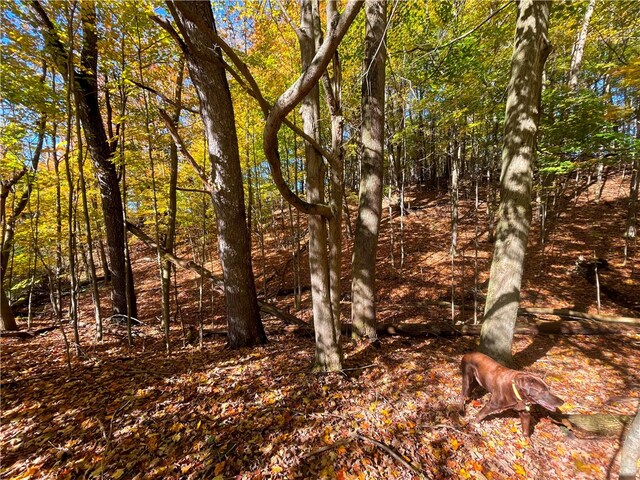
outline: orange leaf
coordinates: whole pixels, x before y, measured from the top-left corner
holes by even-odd
[[[217,476],[221,474],[224,469],[226,461],[223,461],[217,464],[216,465],[214,469],[214,475]]]

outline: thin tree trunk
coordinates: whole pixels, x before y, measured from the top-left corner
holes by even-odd
[[[334,371],[342,369],[342,352],[339,332],[336,334],[335,319],[332,309],[330,279],[330,270],[327,237],[327,221],[321,215],[315,214],[308,217],[309,239],[309,263],[313,317],[316,343],[314,369],[318,371]],[[317,0],[302,0],[301,24],[298,34],[301,51],[302,69],[306,70],[315,56],[320,34],[320,20]],[[305,150],[307,177],[307,202],[311,204],[322,204],[325,199],[324,185],[325,179],[325,171],[322,157],[314,147],[306,141]],[[320,111],[319,90],[317,83],[304,98],[301,107],[301,114],[304,132],[316,141],[320,141],[319,128]]]
[[[102,322],[100,296],[95,264],[93,248],[93,239],[91,221],[89,211],[84,173],[83,169],[84,161],[80,152],[78,158],[78,164],[79,186],[81,192],[83,208],[83,212],[87,239],[88,266],[92,289],[92,294],[94,306],[94,314],[96,326],[96,339],[100,341],[103,339]],[[77,138],[80,146],[80,132],[78,127]]]
[[[55,302],[56,306],[55,311],[57,320],[62,321],[62,247],[63,242],[62,231],[62,201],[61,188],[60,165],[60,161],[57,154],[57,150],[55,147],[52,152],[54,168],[56,179],[56,251],[55,284]],[[57,124],[54,122],[52,126],[52,143],[57,146]]]
[[[356,224],[352,265],[353,278],[352,283],[352,309],[353,337],[366,337],[374,341],[376,337],[375,268],[380,219],[381,219],[384,152],[384,106],[386,49],[384,43],[386,20],[386,0],[365,0],[366,17],[365,24],[365,70],[362,82],[362,116],[361,139],[364,149],[361,165],[361,173],[358,214]]]
[[[573,47],[570,67],[568,84],[571,89],[575,91],[578,87],[578,77],[584,53],[588,32],[591,17],[594,11],[596,0],[590,0],[584,15],[581,29],[576,39],[576,41]]]
[[[171,253],[174,253],[176,230],[177,202],[178,158],[178,149],[173,141],[170,145],[169,157],[170,167],[170,173],[168,191],[167,220],[166,234],[164,244],[165,250]],[[174,267],[168,260],[161,260],[162,304],[162,324],[165,331],[165,336],[168,347],[170,350],[169,339],[169,335],[171,316],[171,274]],[[184,59],[181,58],[178,70],[178,75],[176,80],[174,96],[175,109],[172,119],[175,125],[179,122],[181,112],[182,94],[182,89],[184,77]]]
[[[76,240],[75,217],[75,191],[73,178],[71,173],[70,158],[70,152],[69,150],[72,126],[72,120],[70,114],[68,120],[67,148],[65,152],[65,170],[66,178],[69,189],[67,201],[67,240],[69,271],[70,289],[69,316],[73,330],[74,340],[74,350],[77,357],[80,352],[80,342],[78,326],[78,282],[76,262]]]
[[[147,139],[147,153],[151,176],[152,202],[155,239],[158,246],[156,253],[162,291],[162,326],[165,337],[165,348],[167,355],[171,355],[170,330],[170,300],[167,294],[170,290],[170,279],[170,270],[165,269],[166,264],[162,260],[162,256],[159,247],[161,243],[160,238],[160,217],[158,209],[157,187],[156,174],[156,161],[154,155],[154,145],[152,133],[152,120],[150,114],[149,105],[148,90],[143,90],[142,95],[145,118],[145,131]],[[138,65],[138,74],[140,83],[144,82],[142,51],[142,41],[139,23],[136,16],[136,24],[137,42],[136,49]],[[175,186],[173,184],[173,190],[170,186],[169,195],[176,195]],[[175,149],[175,155],[177,158],[177,149],[172,141],[171,148],[172,153]],[[174,115],[173,120],[175,125],[179,119]],[[171,163],[174,158],[170,157]],[[180,111],[179,106],[176,110]]]
[[[302,285],[301,272],[301,246],[302,230],[300,222],[301,212],[297,209],[295,209],[295,225],[294,230],[295,234],[294,263],[294,307],[296,311],[300,310],[301,306]],[[294,192],[296,196],[300,196],[299,180],[298,144],[297,137],[294,137]],[[291,210],[292,206],[289,202],[289,207]]]
[[[518,5],[518,15],[505,117],[505,132],[502,159],[501,186],[501,200],[498,215],[497,235],[491,269],[480,342],[481,351],[504,363],[510,363],[512,358],[511,350],[524,267],[525,255],[531,220],[531,201],[532,173],[540,114],[542,74],[550,46],[547,35],[550,1],[521,0]]]
[[[451,208],[451,240],[450,253],[454,258],[457,254],[458,232],[458,219],[459,197],[460,155],[461,150],[457,132],[455,128],[452,128],[451,135],[453,135],[451,153],[451,181],[450,186]]]
[[[65,169],[65,173],[68,186],[67,211],[67,241],[70,285],[69,316],[73,330],[74,340],[74,350],[77,357],[80,353],[80,342],[78,324],[78,280],[76,262],[76,240],[75,217],[75,187],[71,169],[71,141],[73,129],[72,100],[73,91],[72,82],[68,82],[66,96],[67,118],[66,143],[64,155]],[[81,162],[82,148],[79,148],[77,153],[79,162]],[[73,31],[69,31],[70,38],[72,38]],[[68,61],[72,61],[71,56]],[[68,71],[72,71],[71,66]]]
[[[637,221],[638,199],[640,188],[640,155],[635,153],[632,159],[630,181],[629,200],[625,230],[625,263],[628,256],[629,244],[636,242],[637,232]],[[640,96],[636,100],[635,114],[636,118],[636,140],[640,141]]]
[[[100,262],[106,284],[111,283],[111,272],[109,267],[104,243],[102,233],[102,227],[100,222],[98,218],[96,218],[95,223],[95,229],[97,240],[98,255],[100,259]],[[92,196],[91,199],[92,208],[95,210],[99,209],[97,200],[95,196]]]
[[[328,70],[323,76],[323,83],[325,94],[325,98],[331,117],[331,151],[333,158],[329,176],[330,194],[329,203],[332,213],[329,223],[329,258],[331,306],[336,338],[341,336],[341,286],[342,264],[342,213],[344,186],[344,151],[342,146],[344,130],[344,120],[342,108],[342,72],[340,58],[336,50],[333,60],[333,76],[330,76]],[[336,2],[327,2],[327,13],[328,23],[332,22],[338,15]]]
[[[33,266],[30,275],[30,282],[28,298],[28,312],[27,323],[29,331],[32,327],[33,313],[33,293],[36,283],[35,276],[36,278],[38,256],[36,248],[34,247],[33,256]],[[32,245],[37,245],[39,240],[39,216],[35,216],[31,207],[31,199],[29,199],[28,206],[29,219],[30,219],[31,236],[33,243]],[[36,191],[36,211],[39,211],[39,187]]]

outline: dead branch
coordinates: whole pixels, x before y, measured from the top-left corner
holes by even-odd
[[[0,337],[8,337],[29,339],[39,335],[56,329],[58,326],[50,326],[31,331],[0,331]]]
[[[592,314],[564,308],[558,309],[543,307],[522,307],[518,309],[518,315],[524,316],[528,315],[532,316],[537,315],[554,315],[563,318],[571,318],[575,319],[596,321],[600,322],[611,323],[635,325],[640,325],[640,318],[635,317],[609,316],[597,314]],[[422,301],[415,304],[417,306],[436,306],[451,307],[451,301]],[[459,308],[459,305],[454,304],[454,308]],[[382,306],[380,310],[385,309]]]
[[[628,333],[631,329],[622,327],[613,328],[601,325],[595,322],[581,321],[564,321],[562,322],[538,322],[525,324],[521,323],[516,324],[515,334],[534,335],[611,335]],[[420,338],[433,337],[480,336],[481,325],[469,325],[453,326],[444,324],[436,325],[412,324],[398,324],[388,323],[377,326],[377,332],[379,336],[402,336]]]
[[[416,474],[418,478],[424,479],[428,478],[423,472],[410,463],[391,447],[370,437],[354,432],[347,436],[334,442],[330,445],[316,449],[301,458],[306,459],[324,452],[331,449],[350,443],[355,439],[370,443],[379,448],[410,470]]]
[[[573,432],[580,438],[609,437],[619,437],[624,431],[633,418],[631,415],[624,415],[605,413],[600,414],[581,414],[551,415],[550,418],[553,422],[564,427]]]
[[[542,308],[538,307],[525,307],[518,310],[518,315],[553,315],[565,318],[575,318],[584,320],[588,320],[611,323],[623,324],[640,325],[640,318],[632,317],[610,316],[595,314],[590,314],[583,312],[567,309]]]
[[[419,478],[424,479],[428,478],[424,473],[404,459],[402,456],[389,446],[383,443],[371,438],[361,434],[356,433],[352,435],[358,439],[372,444],[383,450],[385,452],[398,461],[403,465],[415,473]]]
[[[337,447],[348,444],[355,438],[355,434],[353,433],[346,437],[338,440],[331,444],[314,450],[302,456],[303,459],[307,459],[314,456]]]

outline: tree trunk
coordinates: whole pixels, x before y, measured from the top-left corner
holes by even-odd
[[[87,0],[80,3],[83,31],[81,58],[81,68],[76,71],[70,61],[69,53],[61,41],[58,32],[43,8],[37,0],[33,0],[31,5],[38,18],[46,44],[53,57],[56,67],[68,82],[73,82],[73,91],[78,112],[96,173],[100,190],[112,279],[113,314],[127,314],[127,268],[131,273],[131,266],[125,262],[125,245],[126,239],[123,216],[123,208],[116,168],[113,159],[114,145],[110,143],[105,131],[99,103],[97,76],[97,67],[98,53],[95,2]],[[128,293],[131,303],[131,316],[137,316],[134,286],[131,274]]]
[[[67,237],[69,280],[70,287],[69,304],[69,317],[72,327],[74,335],[74,350],[77,357],[80,352],[80,341],[78,325],[78,282],[76,262],[76,232],[75,192],[74,187],[75,183],[71,171],[71,154],[70,150],[71,142],[71,134],[73,129],[70,100],[69,96],[67,124],[66,145],[64,156],[65,168],[65,173],[68,186],[67,209]],[[77,154],[82,155],[82,151],[80,148]]]
[[[451,167],[450,190],[451,212],[451,242],[450,253],[454,258],[457,254],[458,236],[459,206],[459,185],[461,158],[460,159],[461,147],[457,130],[455,127],[451,129],[450,134],[453,138],[450,139],[451,151]]]
[[[330,197],[329,204],[333,215],[329,220],[329,260],[331,305],[336,338],[340,338],[341,322],[341,285],[342,263],[342,206],[344,202],[344,151],[342,146],[344,130],[344,120],[342,108],[342,72],[340,58],[336,50],[333,60],[333,76],[329,75],[328,70],[323,76],[323,83],[325,94],[325,98],[331,117],[331,152],[333,156],[333,161],[331,165],[329,182],[330,188]],[[327,15],[328,23],[334,22],[338,15],[336,2],[327,2]]]
[[[629,199],[625,229],[625,262],[629,255],[629,244],[633,244],[636,240],[637,234],[637,221],[638,199],[640,188],[640,154],[634,153],[631,167]],[[635,114],[636,120],[636,140],[640,140],[640,96],[636,100]]]
[[[525,256],[531,220],[531,202],[532,172],[540,113],[542,78],[543,68],[551,46],[547,38],[550,1],[521,0],[518,6],[518,16],[505,117],[505,131],[502,158],[501,187],[501,200],[498,213],[497,235],[491,269],[480,343],[480,350],[501,362],[510,363],[513,334],[519,303]]]
[[[365,57],[364,66],[365,72],[362,83],[362,117],[361,140],[364,148],[361,169],[358,213],[356,223],[352,264],[353,277],[352,284],[352,312],[353,336],[376,339],[375,268],[379,228],[382,211],[382,200],[384,145],[384,131],[385,71],[386,51],[384,43],[384,36],[386,21],[386,2],[382,0],[365,0],[366,17],[365,24]]]
[[[7,297],[5,293],[4,288],[0,288],[0,331],[17,331],[18,329],[13,312],[10,305]]]
[[[331,300],[334,322],[339,332],[341,321],[341,286],[342,264],[342,207],[344,200],[343,192],[344,184],[344,157],[342,143],[344,128],[344,119],[340,108],[338,113],[332,115],[332,126],[331,130],[332,138],[332,151],[337,164],[332,166],[330,174],[330,204],[333,214],[329,222],[329,237],[330,245],[329,250]]]
[[[309,215],[308,221],[309,235],[309,261],[312,304],[316,344],[314,370],[321,371],[335,371],[342,368],[342,353],[339,330],[335,328],[335,320],[331,300],[330,275],[327,235],[327,221],[320,215]],[[302,2],[301,25],[298,34],[301,51],[302,70],[306,69],[314,58],[320,35],[320,19],[317,0],[306,0]],[[307,172],[307,202],[313,204],[324,203],[324,194],[325,170],[322,157],[313,146],[305,141],[305,153]],[[320,139],[319,125],[320,113],[319,88],[317,83],[304,98],[301,107],[301,113],[304,132],[318,142]]]
[[[96,327],[96,339],[100,341],[103,339],[102,317],[100,295],[95,263],[93,248],[93,239],[91,223],[88,206],[85,181],[83,169],[83,161],[81,161],[79,155],[79,163],[78,167],[79,177],[79,187],[82,195],[83,213],[87,238],[88,266],[92,289],[92,294],[94,306],[94,316]]]
[[[584,52],[591,17],[594,11],[596,0],[590,0],[584,15],[581,29],[573,47],[570,68],[568,84],[571,89],[575,91],[578,87],[578,76]]]
[[[170,173],[168,193],[167,220],[167,227],[164,246],[168,252],[173,253],[175,244],[177,205],[178,156],[178,149],[173,141],[170,145],[169,159],[170,163]],[[168,342],[168,334],[170,322],[171,310],[170,303],[172,264],[167,260],[161,260],[162,303],[162,322]],[[174,125],[178,123],[180,116],[184,66],[184,62],[180,62],[178,74],[175,87],[175,95],[176,107],[173,116]]]
[[[243,184],[233,106],[220,49],[212,48],[207,36],[190,18],[199,18],[204,20],[209,28],[215,29],[214,18],[209,1],[193,1],[187,2],[171,1],[167,3],[182,34],[189,42],[189,47],[184,46],[189,72],[198,94],[212,168],[211,193],[217,220],[219,256],[223,272],[228,328],[228,341],[231,349],[266,343],[266,337],[260,317],[251,260],[251,247],[249,233],[247,229]]]
[[[1,228],[0,235],[0,331],[14,331],[18,329],[12,309],[5,291],[4,283],[9,262],[10,253],[13,249],[16,222],[22,214],[28,203],[33,186],[31,179],[27,179],[27,185],[20,198],[13,208],[10,219],[6,213],[6,201],[12,188],[27,172],[26,167],[5,181],[0,178],[0,224]],[[31,170],[33,174],[37,171],[44,141],[46,124],[46,118],[44,113],[38,122],[38,139],[31,162]],[[43,82],[46,75],[46,69],[41,78]]]
[[[619,480],[633,480],[637,478],[636,474],[638,470],[638,463],[640,460],[640,407],[628,431],[622,446],[621,455],[621,462]]]

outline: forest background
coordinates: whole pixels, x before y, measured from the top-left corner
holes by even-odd
[[[374,333],[363,326],[360,335],[373,339],[395,322],[425,315],[431,324],[403,331],[408,335],[449,334],[452,325],[480,324],[498,212],[503,131],[517,11],[513,1],[386,2],[379,42],[367,41],[365,24],[372,15],[340,5],[343,20],[354,13],[320,83],[314,127],[306,130],[305,106],[288,105],[286,126],[275,130],[280,179],[274,172],[267,128],[311,57],[303,54],[310,41],[318,52],[342,26],[331,1],[326,11],[312,2],[213,2],[212,11],[218,30],[203,28],[185,5],[133,2],[2,2],[2,219],[2,330],[56,324],[56,340],[47,348],[62,349],[60,374],[80,377],[87,352],[127,351],[134,357],[147,347],[138,330],[157,348],[176,355],[194,343],[206,350],[207,335],[223,334],[231,347],[250,347],[275,337],[270,355],[286,349],[282,327],[264,326],[258,311],[288,325],[288,335],[316,334],[315,369],[342,370],[345,362],[339,333],[354,296],[350,269],[357,231],[366,152],[361,132],[366,121],[363,81],[373,71],[375,54],[384,51],[383,202],[380,249],[368,249],[382,279],[363,296],[374,303],[360,308],[373,314]],[[548,36],[552,46],[543,73],[540,122],[532,188],[533,227],[528,271],[574,269],[590,293],[566,288],[565,279],[539,286],[535,276],[525,278],[524,299],[530,306],[569,307],[591,316],[632,317],[638,312],[637,217],[640,99],[640,4],[636,1],[552,2]],[[196,73],[200,65],[210,79],[225,65],[198,48],[198,42],[218,43],[235,74],[227,74],[233,116],[219,114],[236,139],[240,185],[216,184],[228,173],[216,166],[204,100],[222,98],[214,87],[208,96]],[[455,458],[456,444],[448,437],[446,450],[414,453],[440,475],[527,471],[528,464],[488,466],[470,456],[453,466],[438,460],[441,455]],[[225,281],[232,275],[225,268],[225,244],[241,245],[244,227],[249,235],[255,282],[252,294],[234,292]],[[267,471],[274,475],[291,466],[272,455],[269,466],[227,461],[221,452],[213,463],[184,461],[197,475]],[[101,460],[84,458],[79,470],[108,472],[116,478],[136,469],[125,462],[108,468],[104,460],[113,458],[110,427],[106,427]],[[325,310],[309,294],[325,257]],[[24,376],[23,353],[9,349],[2,361]],[[360,367],[358,347],[344,345],[348,366]],[[318,344],[324,314],[334,350]],[[318,220],[324,201],[343,225]],[[615,271],[616,284],[595,285],[608,267]],[[21,454],[8,465],[13,473],[29,471]],[[472,345],[466,342],[448,349],[451,363]],[[331,466],[318,460],[303,466],[315,475]],[[363,463],[362,471],[387,479],[384,460],[380,471]],[[63,462],[52,453],[44,465],[55,471]],[[220,240],[221,225],[229,227],[234,218],[242,221]],[[209,340],[212,354],[220,362],[219,342]],[[220,191],[233,192],[229,204],[215,196]],[[572,466],[593,473],[583,457]],[[572,236],[586,239],[580,248],[570,248]],[[231,446],[219,439],[212,443],[222,452]],[[579,216],[591,205],[599,217]],[[445,397],[456,389],[453,372],[450,380]],[[290,202],[292,196],[305,197],[309,204]],[[327,244],[314,247],[313,238],[326,238]],[[172,362],[153,357],[170,371]],[[626,390],[638,382],[626,375]],[[638,349],[632,333],[626,346]],[[161,460],[153,468],[170,468]]]

